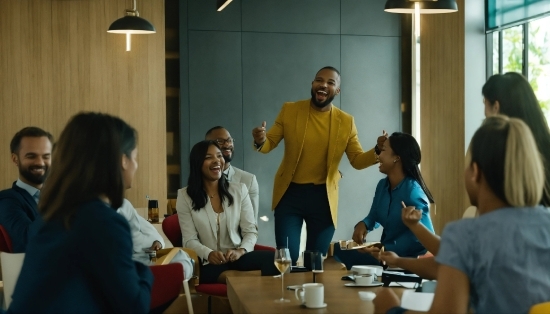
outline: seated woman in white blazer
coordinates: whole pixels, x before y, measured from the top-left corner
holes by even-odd
[[[275,275],[279,273],[274,264],[274,253],[267,251],[253,251],[257,238],[257,228],[254,218],[254,214],[246,185],[239,183],[229,183],[223,174],[224,164],[224,159],[218,144],[214,141],[201,141],[193,146],[190,155],[190,174],[188,180],[188,186],[178,191],[177,206],[178,216],[183,238],[183,246],[195,250],[201,261],[200,283],[215,283],[222,272],[228,270],[246,271],[251,270],[261,270],[262,275]]]

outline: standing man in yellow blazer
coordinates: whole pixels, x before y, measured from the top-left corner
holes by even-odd
[[[284,156],[275,177],[272,201],[272,207],[275,211],[275,232],[277,246],[286,246],[287,241],[294,265],[298,259],[301,227],[305,219],[307,227],[307,235],[306,250],[317,250],[326,254],[337,223],[338,191],[338,183],[341,177],[338,167],[344,152],[355,169],[364,169],[378,162],[376,152],[385,140],[385,136],[378,137],[378,146],[364,153],[359,142],[353,116],[332,105],[332,101],[340,92],[340,72],[333,67],[324,67],[318,71],[312,83],[311,99],[285,103],[270,130],[266,133],[266,121],[261,126],[253,129],[254,145],[259,152],[267,153],[276,147],[283,138],[285,146]]]

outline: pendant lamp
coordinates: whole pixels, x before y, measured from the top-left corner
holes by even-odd
[[[136,0],[133,0],[133,9],[126,9],[124,17],[118,19],[111,24],[107,32],[111,33],[120,34],[126,34],[126,51],[130,51],[131,47],[131,34],[151,34],[156,33],[156,29],[150,22],[143,18],[139,17],[139,13],[136,8]]]
[[[233,1],[231,0],[217,0],[217,10],[218,12],[221,11],[228,5]]]
[[[448,13],[457,12],[458,8],[457,4],[455,0],[439,0],[435,1],[401,0],[387,0],[386,2],[384,11],[392,13],[398,13],[411,14],[415,13],[415,3],[419,5],[420,14],[431,14]]]

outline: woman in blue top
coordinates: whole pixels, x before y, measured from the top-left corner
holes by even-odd
[[[430,313],[469,313],[471,309],[475,313],[528,313],[531,306],[550,300],[550,273],[547,268],[550,263],[550,210],[539,205],[543,196],[545,181],[544,164],[533,136],[526,124],[519,119],[502,116],[493,116],[487,118],[472,138],[466,159],[467,166],[464,172],[465,185],[471,204],[478,207],[479,217],[472,219],[464,219],[447,224],[442,234],[440,248],[436,260],[439,264],[437,276],[438,282]],[[404,313],[397,296],[389,289],[382,289],[374,300],[377,313]]]
[[[401,218],[403,205],[412,206],[422,211],[421,223],[433,233],[433,228],[429,213],[430,203],[434,203],[430,192],[424,182],[418,166],[421,160],[420,148],[414,137],[405,133],[395,132],[385,142],[379,156],[379,170],[388,176],[378,182],[370,211],[366,218],[359,222],[354,228],[353,239],[357,244],[362,244],[368,232],[373,230],[379,224],[384,227],[381,242],[385,249],[396,253],[401,256],[415,257],[426,252],[425,248],[403,222]],[[349,268],[354,265],[379,264],[378,257],[380,249],[375,246],[354,251],[342,251],[337,248],[335,250],[335,256]]]
[[[149,311],[152,274],[147,266],[132,260],[132,239],[127,221],[115,211],[122,205],[125,187],[130,187],[137,167],[137,134],[135,130],[119,118],[99,113],[80,113],[73,117],[63,131],[55,148],[49,177],[44,186],[39,204],[41,216],[32,226],[32,234],[29,241],[24,262],[8,312],[17,313],[145,313]]]

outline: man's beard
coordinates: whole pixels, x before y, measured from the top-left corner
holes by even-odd
[[[49,167],[45,166],[44,167],[36,166],[31,166],[27,168],[23,168],[20,164],[19,167],[19,174],[28,181],[34,184],[35,184],[39,185],[44,183],[49,173]],[[34,169],[38,169],[41,168],[45,170],[43,175],[37,175],[32,173],[31,170]]]
[[[316,98],[316,92],[315,92],[312,87],[311,92],[311,101],[315,106],[319,108],[323,108],[330,104],[333,100],[335,97],[336,96],[329,97],[323,102],[318,102]]]
[[[224,159],[225,162],[227,163],[232,161],[233,154],[233,150],[231,150],[231,152],[227,157],[226,155],[222,153],[222,155]]]

